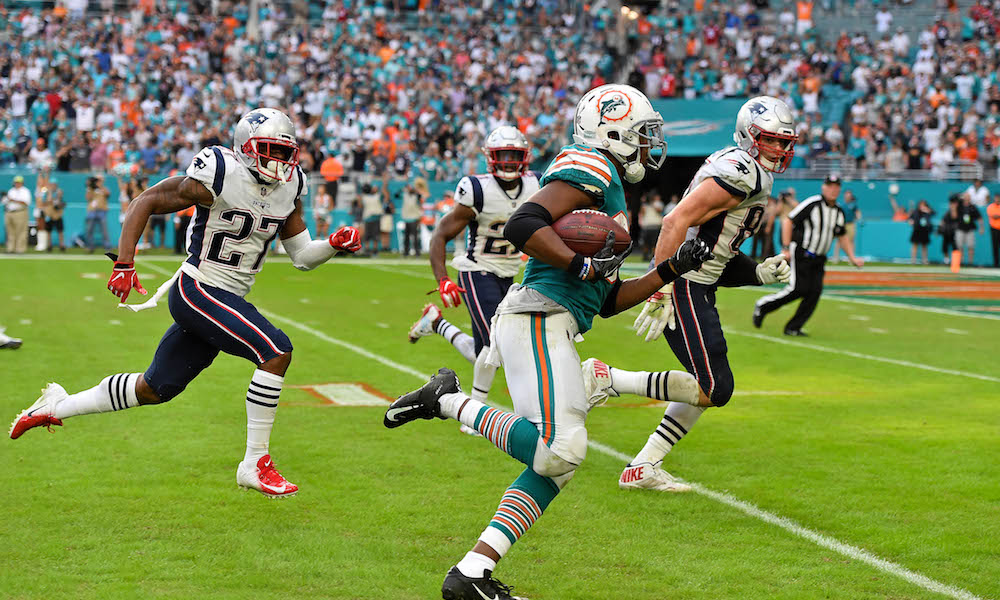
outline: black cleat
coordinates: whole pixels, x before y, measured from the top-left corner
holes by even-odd
[[[483,578],[470,578],[463,575],[456,566],[450,569],[442,586],[442,599],[447,600],[527,600],[527,598],[511,595],[512,588],[491,577],[492,571],[486,570]]]
[[[808,337],[808,334],[800,330],[794,329],[785,329],[783,333],[787,336],[798,337]]]
[[[445,419],[440,413],[439,399],[442,395],[461,391],[457,376],[454,371],[443,367],[429,381],[420,388],[397,398],[386,411],[383,424],[388,428],[394,428],[419,418],[426,419],[431,419],[435,417]]]
[[[752,322],[754,327],[759,329],[761,326],[764,319],[764,314],[761,312],[759,307],[755,306],[752,316]]]

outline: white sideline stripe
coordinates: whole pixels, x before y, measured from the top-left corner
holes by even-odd
[[[930,365],[903,360],[884,357],[822,346],[814,344],[779,338],[757,333],[735,330],[726,330],[728,334],[750,337],[776,343],[823,352],[843,355],[865,360],[885,363],[940,373],[1000,383],[1000,378],[982,374],[938,367]]]
[[[801,526],[791,520],[761,509],[753,504],[724,493],[716,492],[696,483],[687,481],[695,492],[745,513],[750,516],[779,527],[793,534],[850,558],[867,564],[881,571],[891,574],[919,587],[960,600],[985,600],[963,589],[944,584],[877,556],[861,548],[844,543]],[[257,309],[269,318],[311,334],[326,342],[349,349],[375,361],[423,380],[429,379],[429,375],[347,342],[329,336],[313,328],[263,309]],[[628,463],[632,457],[604,444],[591,440],[588,446],[607,456]]]
[[[779,527],[793,534],[828,549],[896,576],[924,589],[962,600],[983,600],[977,596],[963,589],[947,585],[932,579],[887,560],[881,558],[862,548],[847,544],[804,527],[789,519],[764,510],[751,503],[739,499],[729,494],[714,491],[694,482],[686,481],[696,493],[703,495],[740,511],[750,516]],[[626,462],[630,461],[631,457],[599,442],[590,441],[589,446],[607,455]]]

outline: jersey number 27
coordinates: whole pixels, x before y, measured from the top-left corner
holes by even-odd
[[[219,216],[219,220],[233,224],[239,223],[239,231],[216,231],[212,236],[206,260],[231,269],[240,270],[244,259],[244,253],[234,250],[229,251],[228,256],[224,255],[227,243],[231,242],[237,245],[248,239],[256,230],[271,234],[265,242],[261,251],[256,257],[250,270],[257,273],[260,269],[269,245],[277,235],[285,219],[274,217],[262,216],[259,224],[255,222],[254,215],[249,211],[238,209],[233,209],[222,212]]]

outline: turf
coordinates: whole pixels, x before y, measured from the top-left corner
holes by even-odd
[[[224,355],[173,403],[69,420],[65,427],[0,442],[7,480],[0,501],[0,596],[12,598],[436,598],[445,571],[469,549],[521,466],[485,441],[460,434],[454,423],[422,422],[393,431],[383,429],[378,407],[333,407],[298,389],[285,388],[271,445],[278,467],[303,490],[294,498],[274,502],[236,488],[233,476],[245,442],[243,400],[251,365]],[[872,360],[881,357],[994,378],[1000,321],[824,300],[808,326],[807,346],[777,343],[789,309],[770,315],[760,331],[751,328],[748,315],[759,290],[724,290],[717,295],[739,393],[726,408],[711,410],[666,462],[674,473],[982,598],[1000,597],[1000,385],[992,381]],[[617,490],[622,461],[593,450],[571,484],[501,564],[496,575],[532,599],[617,598],[944,598],[699,494],[668,495]],[[421,384],[416,377],[330,342],[338,339],[425,374],[445,364],[469,380],[472,368],[440,337],[407,344],[405,334],[434,284],[425,263],[393,265],[359,259],[300,274],[287,264],[268,264],[249,298],[289,334],[296,348],[286,386],[361,381],[392,397]],[[166,308],[134,314],[119,310],[104,288],[106,259],[53,261],[1,260],[0,323],[25,340],[22,350],[0,352],[0,412],[11,417],[32,402],[45,382],[58,381],[72,392],[94,385],[109,373],[143,371],[170,319]],[[644,344],[628,330],[635,312],[598,323],[578,350],[626,368],[662,369],[678,367],[664,342]],[[630,455],[639,450],[663,411],[632,396],[591,412],[590,438]],[[151,261],[139,271],[152,289],[175,264]],[[510,406],[501,375],[490,397],[500,405]],[[468,330],[468,314],[459,308],[446,317]]]

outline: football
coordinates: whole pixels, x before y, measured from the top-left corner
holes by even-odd
[[[624,228],[605,213],[594,210],[576,210],[565,215],[556,221],[552,226],[558,235],[569,248],[584,256],[591,257],[603,248],[609,231],[613,231],[615,235],[614,252],[619,253],[624,252],[631,242],[631,238],[628,232]]]

